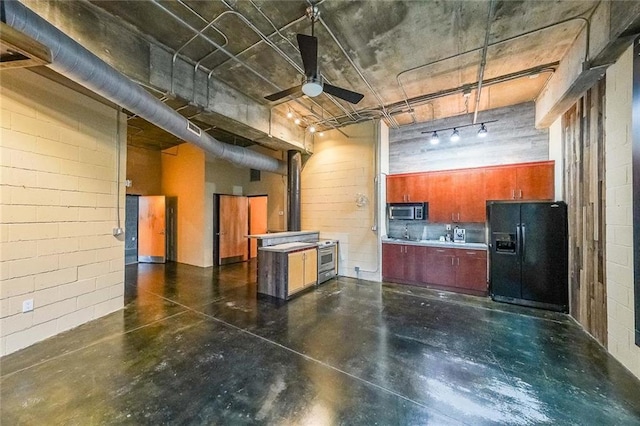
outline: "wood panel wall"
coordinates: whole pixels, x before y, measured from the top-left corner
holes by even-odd
[[[605,268],[605,197],[604,114],[605,80],[603,79],[582,97],[580,101],[565,113],[562,120],[565,165],[564,182],[568,207],[569,255],[570,314],[591,334],[606,347],[607,341],[607,322]]]
[[[634,256],[634,300],[635,322],[635,344],[640,347],[640,36],[634,40],[633,64],[632,113],[632,150],[633,194],[633,234]]]

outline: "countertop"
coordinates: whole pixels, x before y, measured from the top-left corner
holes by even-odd
[[[274,238],[279,238],[292,237],[313,234],[318,234],[320,231],[286,231],[284,232],[278,232],[263,234],[256,234],[248,235],[249,238],[263,239]]]
[[[458,249],[466,249],[483,250],[487,250],[488,246],[484,243],[470,243],[448,242],[444,242],[437,240],[411,240],[388,238],[383,238],[382,243],[405,245],[427,246],[432,247],[438,247]]]
[[[284,253],[297,251],[317,247],[317,243],[301,242],[288,242],[290,243],[285,243],[264,247],[259,248],[259,250],[264,251],[279,252]]]

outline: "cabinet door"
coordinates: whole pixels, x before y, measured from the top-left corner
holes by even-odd
[[[288,293],[289,295],[296,292],[304,287],[304,252],[296,252],[288,254]]]
[[[427,253],[426,257],[427,261],[425,281],[430,284],[445,286],[454,286],[455,282],[455,275],[453,250],[427,247]]]
[[[427,202],[429,199],[429,186],[428,173],[423,173],[421,174],[412,175],[406,177],[405,181],[405,185],[407,197],[407,202]]]
[[[383,279],[394,280],[404,280],[404,246],[397,244],[382,244],[382,254],[383,260],[382,271]]]
[[[425,281],[424,270],[424,266],[426,259],[426,247],[407,245],[409,246],[405,246],[405,255],[403,260],[404,264],[404,278],[407,282],[416,283],[422,283]]]
[[[504,166],[506,167],[486,168],[484,174],[485,200],[510,200],[515,199],[515,193],[517,181],[517,173],[515,167]]]
[[[406,192],[405,185],[406,181],[404,176],[387,176],[386,180],[387,202],[390,203],[399,203],[406,202],[406,198],[405,196]]]
[[[317,262],[317,249],[311,249],[303,252],[304,256],[304,285],[306,286],[316,284],[318,275]]]
[[[428,218],[430,223],[450,223],[452,219],[453,210],[452,206],[454,193],[453,188],[453,174],[449,172],[437,172],[429,174],[429,205]]]
[[[487,292],[487,263],[486,252],[473,250],[457,250],[456,263],[456,287],[468,289],[476,291]]]
[[[457,210],[454,214],[453,222],[486,222],[486,200],[484,191],[485,187],[484,182],[484,172],[481,168],[462,172],[457,172],[454,176],[454,189],[455,193],[454,197]]]
[[[543,163],[527,165],[517,167],[517,198],[523,200],[554,200],[554,165],[552,161],[547,163]]]

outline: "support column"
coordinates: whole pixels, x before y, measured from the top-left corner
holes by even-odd
[[[300,190],[300,181],[302,160],[301,153],[295,150],[288,150],[288,195],[287,199],[288,205],[287,228],[288,231],[301,231],[301,213]]]

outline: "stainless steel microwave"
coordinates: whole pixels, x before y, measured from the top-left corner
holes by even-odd
[[[426,219],[427,215],[427,205],[424,203],[413,203],[409,204],[405,203],[400,203],[396,204],[388,204],[388,214],[390,220],[422,220]]]

